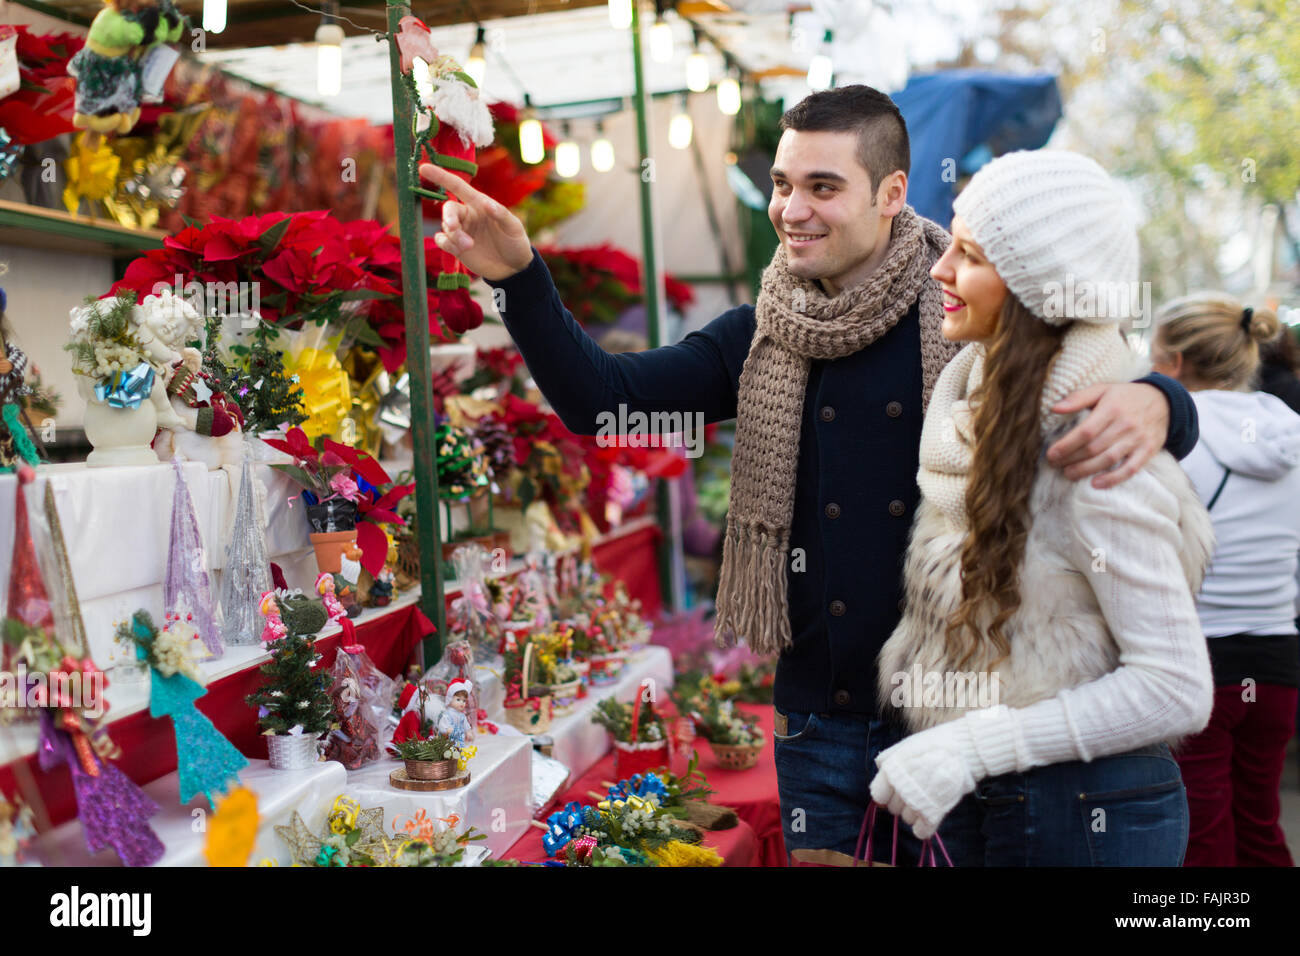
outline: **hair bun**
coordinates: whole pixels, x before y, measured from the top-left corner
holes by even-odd
[[[1273,311],[1265,308],[1255,309],[1248,307],[1243,312],[1242,324],[1250,338],[1258,342],[1267,342],[1276,337],[1281,327],[1280,322]]]

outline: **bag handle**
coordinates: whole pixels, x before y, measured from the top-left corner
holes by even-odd
[[[532,641],[528,640],[525,644],[522,665],[522,682],[521,695],[522,699],[527,700],[528,696],[529,676],[531,668],[533,645]]]
[[[873,802],[866,812],[855,849],[854,866],[859,866],[863,860],[869,867],[874,863],[872,852],[876,814],[879,805]],[[936,833],[930,838],[922,842],[921,851],[918,861],[918,867],[925,866],[926,854],[928,850],[930,857],[930,866],[937,867],[937,858],[934,848],[935,843],[942,852],[949,867],[954,866],[940,836]],[[899,818],[893,815],[893,845],[891,851],[890,866],[897,866]]]

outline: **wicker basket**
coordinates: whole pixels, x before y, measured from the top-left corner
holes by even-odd
[[[600,685],[612,683],[616,681],[626,662],[627,656],[625,651],[616,651],[608,654],[593,655],[590,660],[589,684]]]
[[[553,714],[552,699],[549,694],[536,694],[532,700],[529,699],[529,677],[532,661],[533,643],[525,644],[522,672],[521,695],[519,699],[506,701],[504,705],[508,722],[517,729],[526,734],[541,734],[549,731]],[[535,692],[543,688],[534,688]]]
[[[436,761],[416,760],[404,760],[407,776],[414,780],[444,780],[454,776],[457,770],[457,761],[448,759]]]
[[[570,712],[578,699],[582,686],[582,680],[579,678],[562,684],[540,685],[534,688],[534,694],[548,694],[552,699],[553,716],[563,716]]]
[[[417,537],[409,533],[397,536],[397,555],[396,576],[407,578],[414,582],[420,582],[420,568],[419,545]]]
[[[617,779],[625,779],[634,775],[644,773],[652,769],[667,766],[669,762],[669,742],[667,738],[657,741],[636,742],[642,700],[648,699],[645,696],[649,681],[643,681],[638,688],[633,708],[630,732],[631,742],[614,740],[614,772]]]
[[[764,748],[763,744],[753,745],[726,745],[710,742],[710,746],[717,764],[724,769],[737,771],[750,769],[755,766]]]

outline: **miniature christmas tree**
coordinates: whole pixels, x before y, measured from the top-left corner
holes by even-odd
[[[279,336],[277,330],[266,323],[260,323],[252,337],[252,344],[245,349],[239,346],[245,379],[235,393],[246,413],[246,430],[252,434],[277,429],[283,424],[293,427],[307,420],[307,416],[302,407],[304,394],[295,377],[285,373],[283,352],[272,344],[271,340]]]
[[[272,659],[258,669],[266,679],[264,686],[246,698],[246,704],[258,708],[258,719],[264,733],[279,735],[302,734],[316,736],[330,729],[335,720],[334,700],[330,692],[334,678],[327,672],[314,672],[311,667],[321,659],[315,650],[313,636],[290,632],[286,636],[268,644]]]
[[[222,578],[221,605],[224,615],[223,633],[226,646],[259,644],[263,623],[260,607],[261,598],[272,586],[265,539],[265,527],[257,501],[250,454],[246,444],[240,475],[240,486]]]
[[[173,464],[176,477],[171,524],[171,538],[164,587],[165,612],[190,623],[197,632],[211,658],[220,658],[224,652],[220,630],[217,626],[203,546],[192,501],[180,462],[174,459]]]

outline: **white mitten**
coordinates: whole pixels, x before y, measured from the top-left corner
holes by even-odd
[[[988,773],[976,747],[970,721],[963,717],[912,735],[881,753],[876,762],[878,769],[870,789],[873,800],[910,825],[918,839],[925,840],[934,834],[945,817]]]

